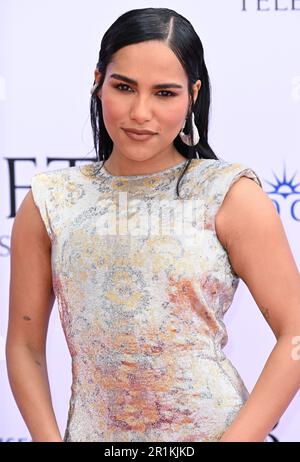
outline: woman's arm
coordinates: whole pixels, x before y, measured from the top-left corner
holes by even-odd
[[[34,203],[31,191],[30,190],[22,202],[14,221],[11,239],[11,265],[9,311],[9,319],[6,346],[6,354],[8,375],[12,391],[17,404],[32,437],[33,441],[46,441],[57,442],[62,440],[53,410],[49,385],[46,360],[46,341],[48,324],[55,297],[53,292],[51,270],[51,243],[38,210]]]
[[[227,250],[230,261],[235,271],[247,285],[254,299],[274,334],[277,342],[268,359],[259,378],[248,399],[233,422],[219,441],[263,441],[284,412],[300,387],[300,364],[299,349],[300,323],[300,276],[279,216],[273,203],[260,187],[252,180],[242,176],[229,190],[216,217],[216,229],[219,239]]]

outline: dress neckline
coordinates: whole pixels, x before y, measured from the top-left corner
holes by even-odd
[[[101,166],[101,170],[107,178],[108,177],[109,177],[113,179],[143,179],[156,176],[156,177],[162,175],[172,172],[182,167],[186,164],[189,159],[185,159],[185,160],[177,164],[172,166],[153,173],[144,174],[132,175],[114,175],[107,170],[105,166],[105,161],[102,162]]]

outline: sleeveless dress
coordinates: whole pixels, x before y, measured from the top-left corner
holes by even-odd
[[[72,383],[67,424],[63,441],[134,442],[203,442],[218,441],[250,395],[238,373],[222,350],[228,340],[223,318],[232,301],[240,279],[231,266],[225,249],[216,236],[215,216],[229,188],[243,175],[262,186],[259,176],[245,164],[212,159],[193,159],[179,185],[180,199],[176,194],[176,184],[187,160],[157,173],[128,176],[114,176],[99,162],[34,174],[31,185],[33,197],[52,243],[51,259],[54,291],[65,336],[72,361]]]

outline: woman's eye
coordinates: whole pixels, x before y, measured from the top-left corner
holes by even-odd
[[[158,93],[168,93],[168,95],[165,94],[165,95],[162,96],[175,96],[177,95],[173,92],[165,90],[162,90]]]
[[[165,90],[161,90],[161,91],[157,93],[163,93],[165,94],[159,96],[168,97],[175,96],[177,95],[173,92]],[[124,84],[119,84],[114,87],[118,89],[118,90],[128,92],[124,87],[131,90],[131,89],[128,85]]]
[[[116,85],[116,88],[122,91],[124,91],[123,88],[124,87],[130,88],[128,85],[124,84],[120,84]],[[121,86],[122,88],[123,89],[120,88]]]

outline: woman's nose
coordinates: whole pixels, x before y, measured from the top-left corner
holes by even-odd
[[[145,98],[137,97],[133,101],[130,113],[132,119],[134,119],[139,123],[144,123],[144,122],[152,119],[152,110],[151,110],[149,101]]]

